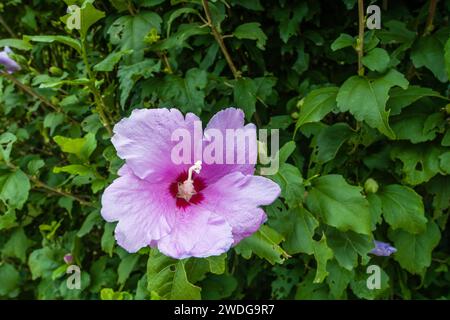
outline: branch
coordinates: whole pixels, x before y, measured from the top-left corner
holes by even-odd
[[[38,93],[35,91],[30,87],[24,84],[17,79],[13,76],[5,72],[0,71],[0,76],[2,76],[6,78],[12,82],[23,91],[27,94],[35,98],[36,98],[42,102],[44,106],[46,106],[52,109],[57,112],[64,114],[72,123],[77,123],[77,121],[68,115],[60,108],[54,105],[43,96]]]
[[[8,25],[1,15],[0,16],[0,23],[11,36],[13,38],[17,38],[17,36]]]
[[[87,55],[86,44],[85,40],[83,39],[81,40],[82,46],[82,56],[86,71],[89,78],[92,83],[89,84],[89,88],[93,94],[97,112],[98,112],[100,118],[103,125],[107,130],[110,136],[112,135],[112,129],[108,118],[105,113],[107,108],[103,98],[99,90],[96,88],[95,83],[96,78],[90,67]]]
[[[34,183],[37,188],[41,188],[46,190],[52,193],[57,194],[68,197],[78,202],[82,205],[91,207],[95,207],[94,205],[78,196],[72,194],[50,186],[41,181],[37,178],[33,176],[29,175],[25,173],[30,180]],[[12,169],[16,170],[20,168],[11,163],[6,163],[7,166]]]
[[[223,40],[222,36],[215,26],[212,20],[211,11],[210,13],[209,5],[207,0],[202,0],[202,2],[205,14],[207,18],[207,23],[211,30],[214,37],[218,43],[220,47],[223,54],[224,55],[229,67],[231,70],[235,79],[237,79],[242,76],[234,64],[228,51]]]
[[[426,24],[425,29],[423,35],[425,36],[429,34],[434,28],[433,22],[434,20],[436,9],[437,4],[438,0],[430,0],[428,15]]]
[[[364,73],[364,68],[362,62],[362,60],[364,52],[364,5],[363,0],[358,0],[358,21],[359,29],[356,49],[358,54],[358,75],[363,77]]]

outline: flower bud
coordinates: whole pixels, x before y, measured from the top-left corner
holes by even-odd
[[[374,180],[374,179],[370,178],[369,179],[368,178],[364,184],[364,189],[366,193],[375,193],[378,191],[379,187],[378,183]]]
[[[55,66],[51,66],[49,69],[50,74],[54,76],[60,76],[64,73],[63,72],[60,68]]]

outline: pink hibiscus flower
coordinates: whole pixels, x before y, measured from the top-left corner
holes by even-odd
[[[280,189],[277,184],[266,178],[254,175],[255,165],[247,161],[242,164],[209,164],[197,161],[187,164],[174,164],[171,158],[172,149],[179,143],[171,139],[173,132],[177,129],[185,129],[191,133],[193,145],[195,137],[194,122],[201,120],[195,115],[189,112],[185,117],[176,109],[142,109],[133,111],[130,117],[122,120],[115,126],[112,141],[120,158],[125,159],[125,164],[119,171],[119,177],[105,191],[102,197],[102,207],[101,214],[107,222],[119,221],[114,234],[119,245],[129,252],[135,252],[146,246],[156,246],[163,254],[180,259],[190,257],[204,257],[222,254],[238,242],[254,233],[266,219],[266,214],[259,206],[271,204],[280,195]],[[207,125],[205,132],[209,129],[219,130],[225,136],[225,129],[240,129],[244,132],[254,131],[254,139],[249,142],[256,148],[256,127],[252,124],[244,125],[244,114],[240,109],[230,108],[216,114]],[[236,154],[238,144],[226,144],[222,153],[231,152]],[[212,142],[201,137],[203,147]],[[251,147],[247,143],[246,152]]]

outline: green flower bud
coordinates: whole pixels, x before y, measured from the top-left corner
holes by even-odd
[[[366,180],[364,184],[364,189],[366,193],[375,193],[378,191],[379,187],[378,183],[374,180],[374,179],[370,178]]]
[[[297,120],[299,116],[298,112],[293,112],[292,114],[291,112],[291,117],[296,120],[296,118]]]
[[[49,71],[51,75],[56,76],[60,76],[64,73],[63,72],[60,68],[53,66],[49,68]]]
[[[445,106],[445,110],[448,115],[450,115],[450,103]]]

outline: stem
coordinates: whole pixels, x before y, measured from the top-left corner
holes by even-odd
[[[229,67],[231,70],[235,79],[238,79],[241,75],[240,73],[234,64],[228,51],[223,40],[222,36],[215,26],[212,20],[211,11],[210,13],[209,5],[207,0],[202,0],[202,2],[205,14],[207,18],[207,23],[211,30],[214,37],[218,43],[220,47],[223,54],[224,55]]]
[[[54,105],[50,102],[44,97],[35,91],[30,87],[22,83],[17,79],[11,75],[6,72],[0,72],[0,76],[3,76],[12,82],[18,87],[26,93],[31,96],[41,101],[45,106],[49,107],[55,111],[64,114],[72,123],[76,123],[78,122],[66,114],[64,112],[62,109]]]
[[[95,83],[96,78],[90,67],[87,55],[86,44],[83,38],[81,42],[82,44],[82,56],[85,66],[88,77],[91,82],[89,85],[89,87],[94,96],[95,106],[96,104],[96,109],[104,126],[107,130],[110,136],[112,135],[112,131],[110,123],[105,113],[106,107],[105,103],[101,95],[100,91],[96,88]]]
[[[33,176],[31,176],[25,173],[30,180],[34,183],[37,188],[41,188],[53,193],[68,197],[78,202],[82,205],[86,206],[95,207],[95,206],[90,203],[91,202],[86,201],[78,196],[72,194],[52,187],[39,180],[39,179]],[[7,166],[12,169],[15,170],[19,169],[18,167],[11,163],[6,163]]]
[[[358,0],[358,13],[359,29],[357,43],[358,63],[358,75],[363,77],[364,73],[364,68],[362,62],[363,55],[364,53],[364,5],[363,0]]]
[[[425,36],[429,34],[434,28],[434,27],[433,23],[436,10],[436,8],[438,0],[430,0],[428,15],[426,24],[425,29],[423,35]]]
[[[17,38],[17,36],[8,25],[1,15],[0,16],[0,23],[11,36],[13,38]]]

